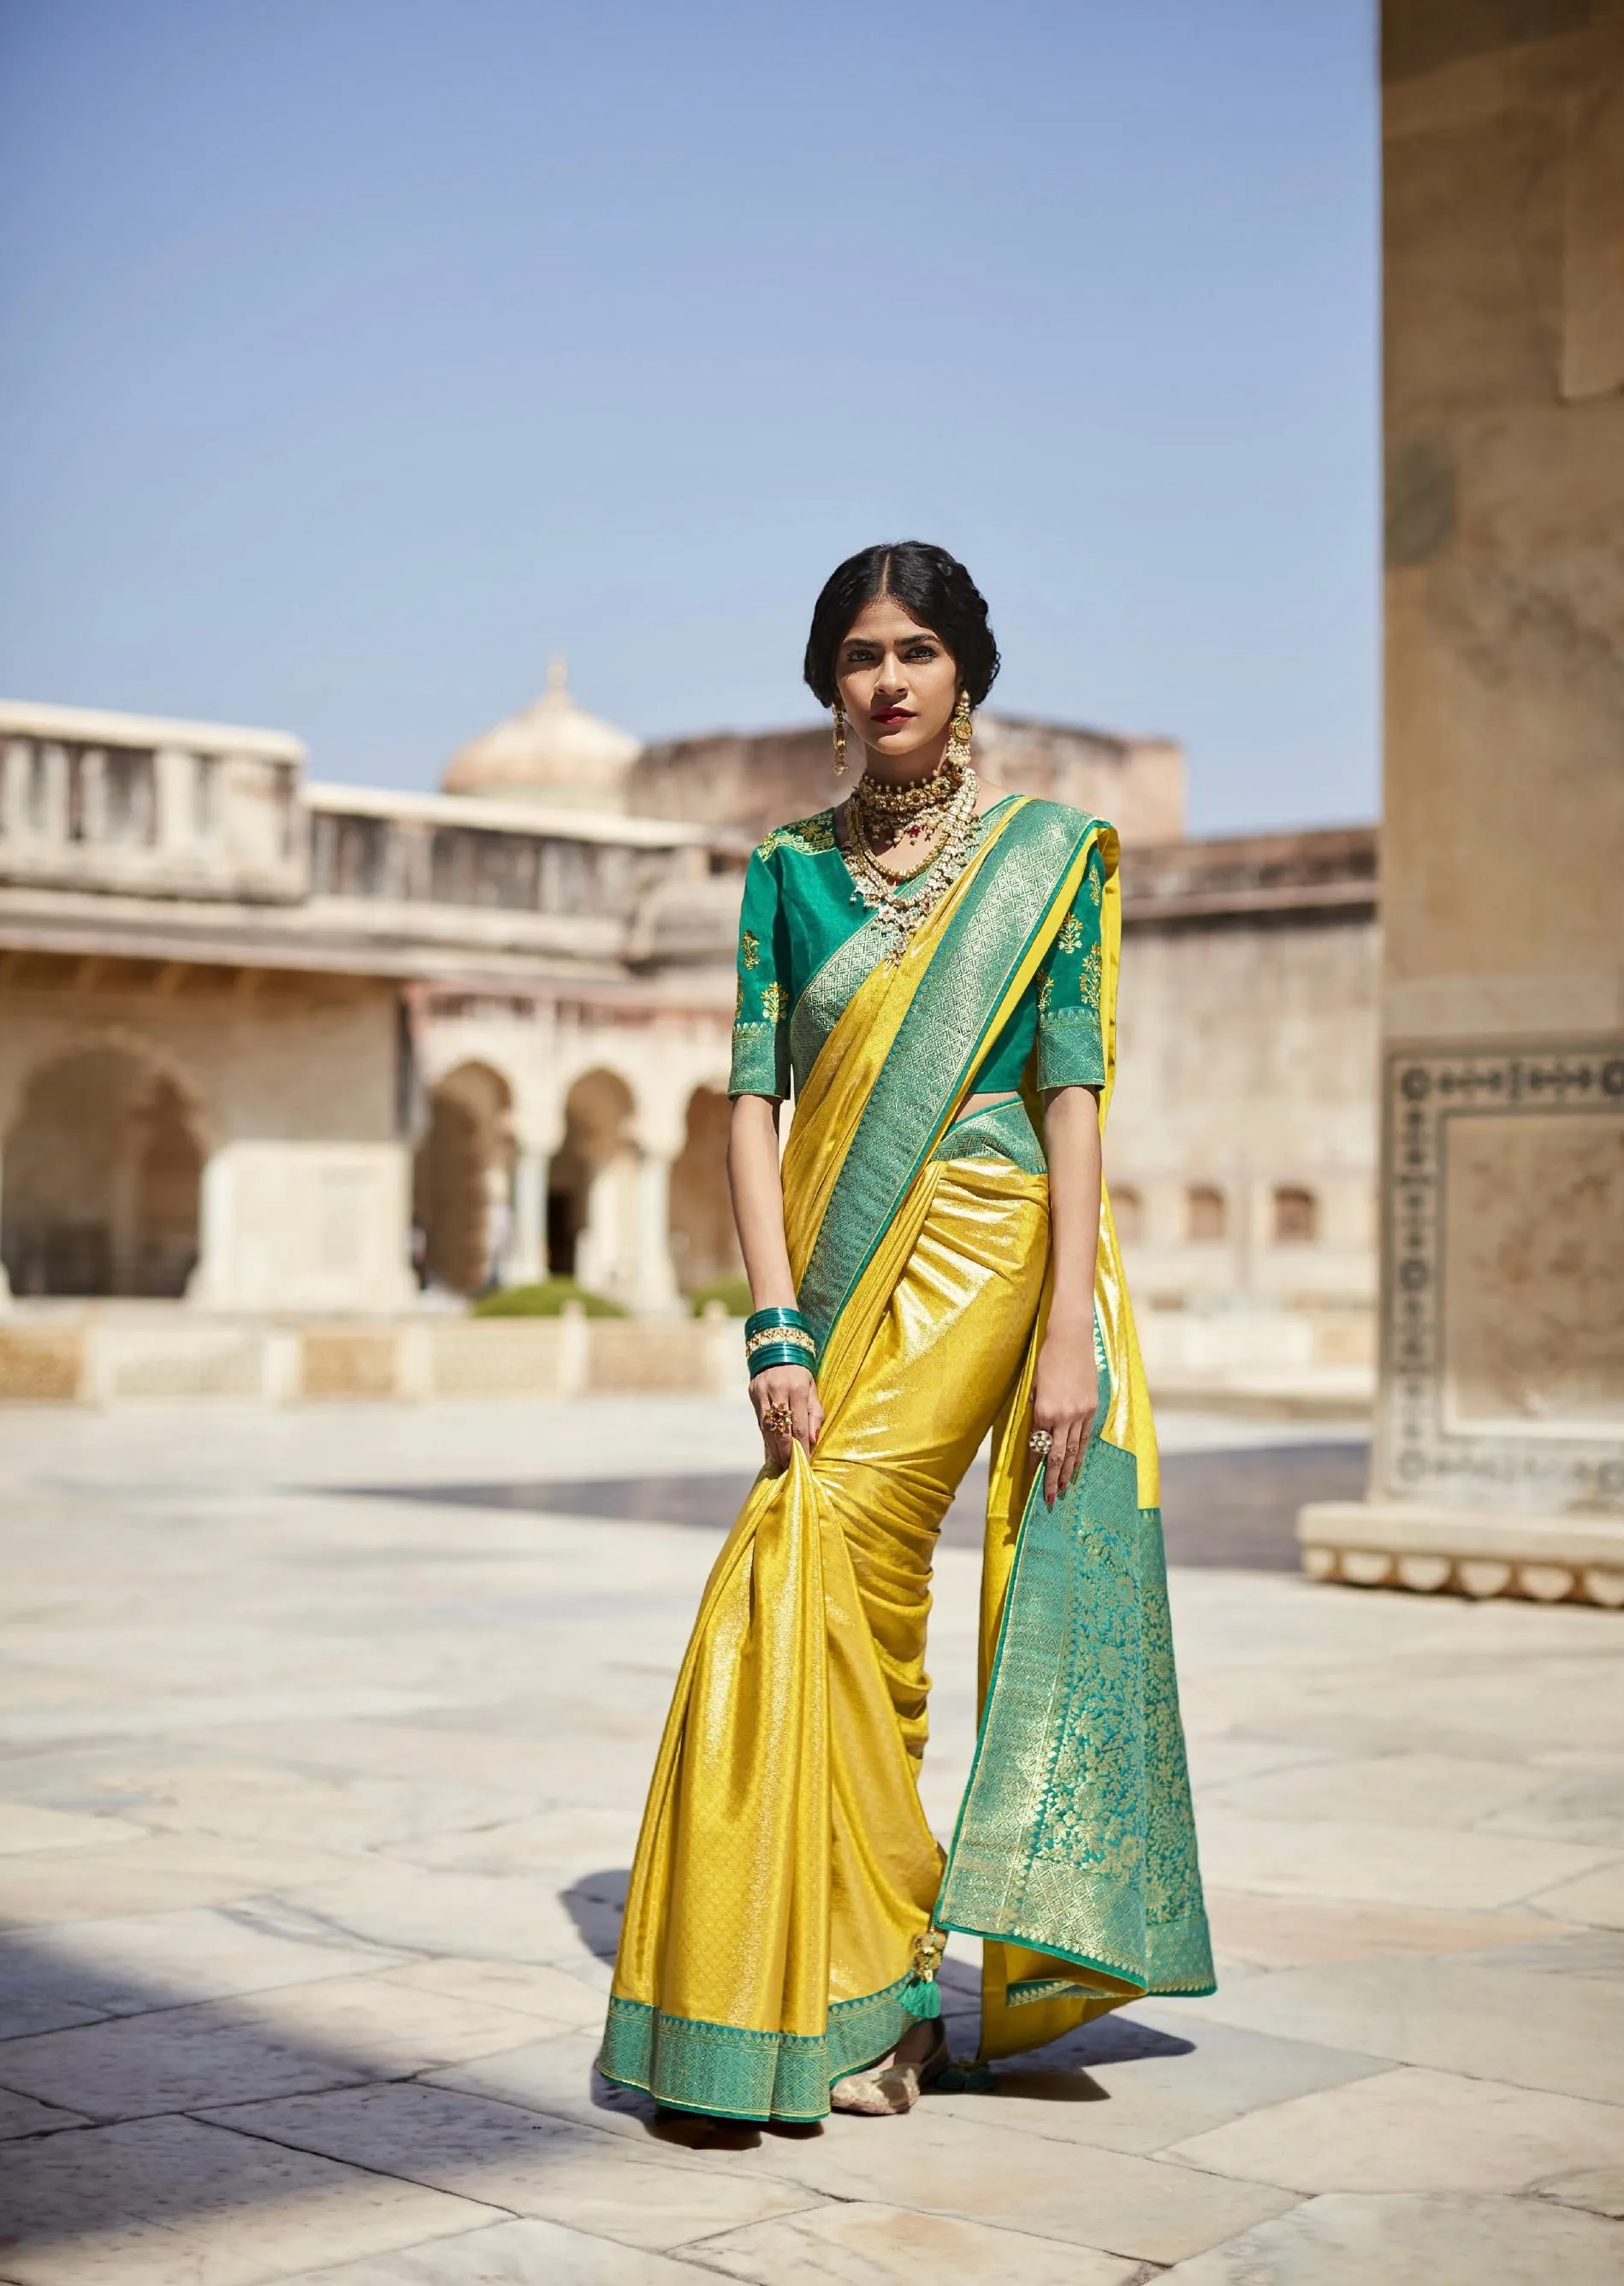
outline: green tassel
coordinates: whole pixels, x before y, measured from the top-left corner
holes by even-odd
[[[924,1979],[911,1976],[898,1996],[900,2004],[905,2012],[917,2020],[925,2022],[940,2019],[942,2012],[940,1991],[934,1978]]]

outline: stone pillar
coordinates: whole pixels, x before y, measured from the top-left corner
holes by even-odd
[[[1298,1527],[1311,1573],[1371,1583],[1624,1604],[1624,22],[1596,11],[1467,11],[1454,0],[1387,0],[1384,42],[1387,538],[1384,974],[1383,1355],[1369,1500],[1305,1510]]]
[[[233,1227],[234,1217],[233,1171],[229,1151],[217,1147],[205,1161],[201,1171],[199,1219],[199,1257],[187,1282],[185,1300],[206,1308],[230,1299]]]
[[[669,1242],[669,1194],[674,1155],[645,1147],[640,1151],[637,1166],[636,1258],[633,1300],[639,1312],[670,1316],[680,1310],[680,1298]]]
[[[520,1285],[540,1282],[548,1274],[547,1229],[548,1156],[535,1148],[520,1147],[513,1170],[512,1228],[504,1273],[504,1283]]]

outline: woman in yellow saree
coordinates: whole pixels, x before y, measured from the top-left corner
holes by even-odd
[[[1112,1085],[1120,909],[1115,832],[1069,808],[977,784],[968,722],[997,668],[984,604],[963,568],[940,550],[906,542],[852,558],[830,579],[815,613],[807,680],[862,745],[866,772],[843,808],[769,834],[750,865],[742,914],[730,1172],[756,1310],[747,1334],[768,1460],[707,1582],[660,1746],[633,1870],[601,2061],[603,2075],[674,2108],[744,2119],[815,2121],[832,2109],[901,2111],[947,2066],[934,1979],[947,1931],[982,1939],[982,2059],[1030,2048],[1139,1995],[1213,1989],[1168,1622],[1155,1438],[1097,1148]],[[990,1435],[976,1748],[954,1836],[945,1854],[928,1829],[916,1790],[929,1686],[923,1661],[934,1537],[961,1477]],[[792,1086],[795,1109],[778,1184],[775,1125]]]

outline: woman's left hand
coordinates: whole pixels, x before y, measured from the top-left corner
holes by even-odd
[[[1045,1462],[1044,1496],[1050,1507],[1066,1490],[1080,1467],[1098,1407],[1098,1385],[1092,1316],[1075,1326],[1052,1317],[1037,1361],[1033,1427],[1048,1431],[1052,1440]]]

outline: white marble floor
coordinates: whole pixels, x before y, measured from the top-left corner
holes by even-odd
[[[1317,1589],[1287,1575],[1204,1570],[1177,1574],[1174,1604],[1222,1985],[1210,2001],[1141,2005],[999,2075],[996,2094],[934,2097],[909,2117],[779,2134],[662,2123],[592,2077],[619,1896],[667,1689],[716,1532],[423,1499],[425,1487],[734,1470],[753,1458],[748,1419],[718,1403],[614,1400],[569,1407],[12,1414],[0,1439],[4,1589],[0,1719],[0,2279],[12,2286],[599,2286],[697,2280],[1104,2286],[1166,2274],[1184,2286],[1613,2286],[1624,2269],[1624,1617]],[[975,1557],[952,1547],[939,1565],[929,1807],[945,1823],[971,1744]],[[1270,1442],[1280,1429],[1168,1421],[1170,1444]],[[956,1945],[948,1983],[960,2009],[972,2004],[971,1955]]]

